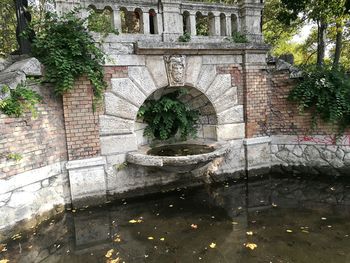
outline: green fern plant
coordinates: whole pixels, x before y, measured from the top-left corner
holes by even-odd
[[[189,107],[179,100],[179,96],[185,92],[182,89],[162,96],[159,100],[148,100],[140,109],[138,113],[138,117],[142,118],[148,125],[145,129],[144,135],[152,139],[166,140],[174,136],[179,131],[182,140],[185,140],[189,137],[195,137],[196,133],[196,126],[199,116],[199,111],[190,109]]]

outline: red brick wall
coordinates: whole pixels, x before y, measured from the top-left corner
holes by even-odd
[[[289,72],[284,72],[279,71],[273,72],[269,75],[269,107],[270,111],[269,115],[269,127],[272,135],[301,135],[305,134],[324,135],[334,134],[338,128],[322,123],[322,121],[318,121],[318,127],[312,131],[311,127],[312,121],[311,115],[307,110],[305,113],[301,114],[298,109],[298,105],[287,100],[289,91],[296,85],[297,81],[289,78]]]
[[[74,160],[88,158],[100,155],[99,129],[98,111],[94,111],[92,106],[93,104],[93,92],[91,84],[87,77],[82,77],[76,81],[74,89],[70,92],[66,92],[63,96],[63,103],[65,124],[67,141],[67,147],[69,160]]]
[[[58,97],[54,95],[51,87],[46,86],[38,88],[43,98],[43,102],[38,107],[38,115],[37,119],[32,119],[30,112],[19,118],[12,118],[0,113],[0,179],[6,178],[10,176],[30,170],[38,168],[67,159],[66,141],[65,136],[62,105],[62,100]],[[10,154],[19,154],[23,157],[20,161],[10,160],[6,157]]]
[[[257,137],[264,136],[268,135],[268,93],[267,74],[266,70],[258,67],[255,68],[250,66],[250,67],[245,68],[243,78],[244,76],[244,98],[246,129],[246,138],[252,138]]]
[[[75,160],[95,157],[99,155],[101,151],[100,147],[99,130],[99,116],[104,109],[98,109],[94,112],[92,107],[93,101],[93,93],[92,86],[87,77],[81,77],[75,84],[75,88],[71,91],[63,95],[63,102],[67,144],[68,154],[69,160]],[[111,84],[111,78],[123,78],[128,76],[128,67],[109,66],[104,68],[105,72],[105,80],[110,87]]]

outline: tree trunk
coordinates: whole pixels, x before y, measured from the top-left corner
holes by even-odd
[[[327,23],[326,23],[323,21],[319,21],[318,24],[318,39],[317,58],[317,64],[318,66],[322,66],[324,63],[325,54],[326,46],[326,37]]]
[[[336,23],[336,28],[337,32],[336,39],[335,53],[333,65],[334,68],[337,68],[339,65],[341,55],[342,47],[342,43],[343,29],[341,23]]]

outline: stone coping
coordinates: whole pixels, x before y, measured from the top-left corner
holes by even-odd
[[[140,41],[135,43],[135,50],[136,54],[149,54],[156,55],[173,54],[180,53],[184,55],[189,54],[196,55],[211,54],[209,55],[226,54],[242,54],[242,52],[265,53],[269,50],[269,46],[265,44],[251,43],[231,43],[227,42],[215,43],[196,43],[164,42],[159,43],[151,42],[144,42]]]
[[[64,162],[58,162],[53,164],[21,173],[13,176],[7,179],[0,179],[0,195],[34,183],[40,181],[44,180],[59,174],[63,172]]]
[[[334,140],[334,135],[273,135],[272,137],[271,135],[272,144],[280,144],[301,145],[325,145],[346,146],[350,147],[350,135],[346,135],[340,136]]]
[[[178,145],[181,144],[196,144],[205,145],[209,146],[214,147],[215,151],[208,153],[195,155],[183,156],[176,156],[172,157],[166,156],[157,156],[147,155],[147,152],[152,148],[149,146],[144,146],[140,148],[137,152],[128,153],[126,160],[131,163],[143,166],[154,167],[161,167],[169,165],[174,166],[181,166],[197,164],[204,163],[204,164],[216,158],[220,157],[224,155],[229,151],[230,147],[230,143],[225,142],[221,142],[200,140],[189,140],[189,141],[178,143],[174,143]]]
[[[244,145],[248,145],[246,146],[252,145],[256,145],[260,144],[271,143],[271,138],[268,136],[264,137],[252,138],[244,139]]]
[[[83,168],[99,166],[103,166],[106,165],[106,158],[101,156],[101,157],[90,158],[86,159],[79,160],[75,160],[67,162],[66,167],[67,170],[70,170]]]

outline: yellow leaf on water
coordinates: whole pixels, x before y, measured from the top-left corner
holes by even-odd
[[[257,246],[255,243],[248,243],[244,245],[246,246],[245,247],[250,249],[253,250],[258,247]]]
[[[153,240],[154,238],[155,237],[150,237],[152,236],[148,237],[148,240]]]
[[[0,244],[0,252],[4,252],[7,251],[6,244]]]
[[[214,243],[212,243],[208,246],[213,249],[216,247],[216,244]]]
[[[133,219],[128,221],[130,222],[129,223],[133,224],[137,223],[141,223],[144,222],[140,219],[137,220]]]
[[[293,231],[289,229],[287,229],[286,232],[288,233],[292,233]]]
[[[159,241],[164,241],[166,239],[163,237],[159,239],[161,240]]]
[[[6,259],[2,259],[1,261],[0,259],[0,263],[8,263],[10,261]]]
[[[248,235],[251,236],[253,235],[253,232],[251,231],[249,231],[245,233]]]
[[[304,233],[309,233],[309,231],[305,230],[300,231]]]
[[[112,255],[114,251],[114,249],[110,249],[109,252],[108,250],[105,256],[106,258],[110,258]]]
[[[234,225],[238,225],[238,222],[233,221],[232,224]]]
[[[107,263],[119,263],[120,262],[120,258],[118,256],[116,259],[112,259]]]
[[[198,225],[194,224],[191,224],[191,228],[196,229],[198,228]]]

